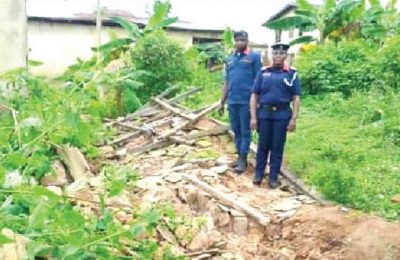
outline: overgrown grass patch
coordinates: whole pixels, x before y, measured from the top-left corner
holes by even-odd
[[[400,193],[400,146],[398,142],[398,130],[399,120],[397,112],[400,108],[398,94],[392,93],[381,94],[372,92],[365,94],[354,94],[350,99],[345,99],[336,94],[317,99],[305,98],[296,134],[289,135],[286,151],[288,167],[296,172],[309,183],[316,186],[319,191],[328,199],[368,212],[373,212],[391,219],[400,219],[400,205],[390,201],[393,196]]]

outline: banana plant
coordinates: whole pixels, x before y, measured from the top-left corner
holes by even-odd
[[[291,44],[302,43],[308,43],[314,41],[316,41],[323,44],[330,34],[338,30],[346,25],[347,26],[351,24],[359,18],[365,8],[365,0],[342,0],[338,3],[334,0],[325,0],[323,4],[319,6],[312,4],[306,0],[297,0],[295,14],[292,16],[288,16],[275,20],[269,21],[264,24],[267,28],[275,30],[283,30],[298,29],[303,32],[309,32],[317,30],[319,33],[319,40],[309,36],[301,36],[291,42]]]
[[[126,51],[129,46],[136,41],[145,35],[150,33],[156,30],[164,28],[176,22],[179,19],[176,17],[167,17],[171,7],[170,1],[163,2],[157,0],[154,5],[154,13],[149,19],[147,24],[144,28],[140,28],[136,23],[132,22],[127,19],[120,17],[112,17],[111,19],[115,22],[119,24],[127,32],[127,36],[122,38],[118,38],[111,41],[97,48],[93,48],[93,50],[101,52],[104,60],[109,60],[111,54],[115,52],[122,52]]]
[[[390,0],[388,4],[385,6],[382,5],[379,0],[369,0],[370,8],[367,10],[362,18],[361,25],[361,33],[362,37],[368,40],[382,44],[386,36],[397,34],[399,32],[400,20],[400,16],[396,8],[397,0]]]

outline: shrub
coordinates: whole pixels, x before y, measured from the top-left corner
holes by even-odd
[[[143,102],[147,101],[150,97],[160,93],[171,85],[181,81],[189,80],[191,76],[188,63],[185,59],[183,48],[177,43],[166,36],[165,32],[161,31],[157,31],[142,37],[133,49],[132,57],[134,66],[138,70],[145,70],[151,73],[143,75],[139,79],[144,85],[138,89],[137,95]]]
[[[353,42],[342,42],[337,45],[330,43],[314,48],[309,51],[301,53],[295,63],[300,73],[303,88],[305,93],[313,95],[339,91],[348,96],[355,90],[360,90],[365,91],[375,86],[379,86],[380,79],[377,75],[375,66],[370,60],[371,52],[377,51],[377,48],[368,45],[360,41]]]

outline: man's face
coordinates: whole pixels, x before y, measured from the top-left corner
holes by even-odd
[[[238,50],[244,50],[247,46],[248,42],[247,38],[239,36],[235,38],[235,48]]]
[[[287,51],[283,50],[273,50],[272,53],[273,65],[283,65],[287,57]]]

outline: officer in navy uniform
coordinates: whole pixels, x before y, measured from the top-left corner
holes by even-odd
[[[239,174],[243,173],[247,167],[247,156],[251,140],[250,117],[250,110],[249,106],[251,93],[254,81],[258,72],[262,67],[260,55],[249,50],[248,45],[248,34],[244,31],[234,32],[235,50],[228,58],[225,65],[225,79],[221,101],[219,109],[221,115],[224,111],[224,105],[227,100],[231,127],[235,135],[235,143],[238,155],[238,159],[234,166],[235,166],[235,172]]]
[[[251,99],[251,128],[258,131],[259,138],[256,159],[256,169],[253,184],[260,185],[263,179],[268,157],[270,162],[269,179],[269,185],[272,189],[279,187],[278,176],[281,168],[284,148],[287,132],[291,132],[295,130],[300,103],[300,96],[301,90],[299,77],[295,69],[289,67],[285,62],[287,56],[288,44],[277,43],[272,46],[272,66],[263,67],[258,74],[253,87]]]

